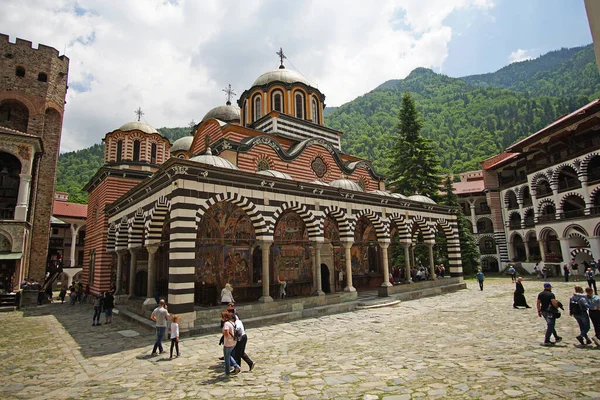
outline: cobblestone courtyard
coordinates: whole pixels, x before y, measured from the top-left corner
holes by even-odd
[[[105,398],[118,399],[157,398],[245,398],[268,399],[326,398],[393,399],[447,398],[466,399],[544,398],[549,399],[600,398],[600,351],[592,346],[575,348],[577,329],[575,320],[565,315],[557,322],[557,331],[565,340],[553,348],[541,347],[546,323],[535,313],[535,299],[543,284],[534,280],[524,282],[528,301],[532,309],[512,309],[513,285],[508,278],[487,279],[483,293],[472,280],[467,290],[447,295],[404,302],[394,307],[367,310],[250,329],[247,352],[258,364],[252,373],[244,363],[241,374],[224,379],[217,334],[182,339],[181,345],[182,357],[172,360],[162,356],[149,358],[154,337],[151,333],[116,316],[112,325],[91,326],[92,308],[85,305],[51,304],[27,312],[1,313],[0,398]],[[556,297],[566,304],[574,283],[555,282]],[[139,336],[125,337],[119,331],[137,331]]]

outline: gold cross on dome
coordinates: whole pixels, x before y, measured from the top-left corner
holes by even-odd
[[[225,88],[221,90],[227,94],[227,105],[231,105],[231,97],[235,95],[236,95],[231,86],[231,84],[230,84]]]
[[[137,116],[138,118],[138,122],[140,121],[142,116],[145,114],[142,110],[141,107],[137,107],[139,108],[134,112]]]
[[[280,50],[277,52],[275,53],[279,56],[280,60],[280,67],[283,67],[283,60],[287,58],[283,52],[282,48],[280,46]]]

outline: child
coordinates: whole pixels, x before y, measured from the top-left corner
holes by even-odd
[[[172,360],[173,356],[173,349],[175,346],[176,350],[176,356],[179,357],[180,355],[178,343],[179,341],[179,324],[178,324],[180,317],[177,315],[173,315],[170,330],[170,337],[171,341],[170,352],[170,357]]]

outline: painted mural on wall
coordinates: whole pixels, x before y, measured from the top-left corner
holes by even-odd
[[[238,287],[249,285],[251,281],[252,267],[251,247],[255,239],[255,233],[251,220],[243,210],[235,205],[227,202],[221,202],[212,206],[203,217],[199,225],[196,242],[196,281],[223,288],[226,282]]]
[[[369,253],[373,253],[375,246],[377,246],[377,238],[375,229],[369,220],[363,217],[357,221],[355,231],[354,244],[351,249],[351,262],[353,275],[368,275],[373,269],[373,261],[370,262]]]
[[[345,254],[341,247],[339,235],[339,227],[337,223],[333,218],[327,217],[324,222],[324,238],[332,244],[333,248],[334,268],[337,274],[341,271],[345,274]]]
[[[312,257],[308,235],[304,222],[296,213],[290,211],[283,214],[278,221],[276,225],[274,235],[273,258],[274,278],[289,281],[312,281]]]

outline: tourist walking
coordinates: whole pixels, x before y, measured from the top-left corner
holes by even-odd
[[[241,367],[241,361],[242,359],[246,362],[249,367],[250,372],[254,369],[255,364],[245,352],[247,344],[247,336],[241,319],[234,314],[234,335],[237,341],[232,355],[237,364]]]
[[[485,277],[481,269],[478,269],[478,271],[476,274],[476,278],[479,284],[480,290],[483,291],[483,284]]]
[[[103,302],[103,309],[104,307],[105,315],[106,319],[105,324],[109,324],[112,323],[112,313],[114,306],[114,297],[111,292],[106,292]]]
[[[578,264],[574,262],[576,261],[571,261],[570,269],[573,276],[574,281],[577,281],[578,275]]]
[[[594,294],[592,289],[588,287],[585,290],[588,304],[589,316],[591,320],[594,330],[594,335],[592,338],[596,346],[600,347],[600,298],[598,295]]]
[[[181,355],[179,349],[179,321],[180,317],[177,315],[173,315],[171,324],[170,329],[170,337],[171,341],[170,352],[170,358],[173,359],[173,349],[175,346],[176,352],[176,357],[179,357]]]
[[[586,273],[585,271],[585,276],[588,283],[588,287],[591,288],[593,287],[594,292],[597,296],[597,289],[595,277],[595,274],[591,267],[588,267]]]
[[[162,342],[167,326],[167,322],[169,315],[165,301],[161,299],[157,308],[155,308],[151,315],[151,319],[155,322],[157,337],[151,355],[156,355],[158,350],[162,354],[164,351],[162,344]]]
[[[232,314],[227,311],[222,311],[222,320],[225,320],[222,330],[224,340],[223,345],[223,356],[225,364],[225,375],[228,376],[232,373],[230,370],[232,365],[234,368],[233,373],[234,375],[239,373],[240,369],[239,365],[236,361],[231,355],[236,343],[234,339],[234,326],[233,322],[235,318],[234,314]]]
[[[560,312],[558,309],[563,306],[556,300],[555,296],[552,292],[552,285],[549,283],[544,283],[544,290],[538,294],[537,301],[537,306],[538,316],[544,318],[547,324],[547,327],[544,340],[544,346],[551,346],[556,344],[549,339],[554,335],[556,343],[560,342],[563,339],[557,333],[555,329],[556,319],[560,317]]]
[[[232,295],[233,287],[228,283],[226,283],[225,287],[222,289],[220,298],[221,302],[221,304],[226,305],[234,302],[233,293]]]
[[[286,289],[287,283],[284,279],[283,281],[278,278],[279,288],[279,295],[280,299],[284,299],[286,296]]]
[[[94,308],[93,321],[93,326],[99,326],[100,324],[100,318],[103,302],[103,297],[100,293],[94,298],[94,302],[93,304]]]
[[[567,264],[565,263],[563,266],[563,273],[565,282],[569,282],[569,268]]]
[[[592,343],[588,335],[590,327],[590,320],[587,311],[588,305],[587,296],[583,293],[583,289],[580,285],[575,285],[574,288],[575,293],[571,296],[569,304],[569,314],[575,318],[580,328],[580,334],[576,338],[582,346]]]
[[[531,308],[527,303],[526,299],[524,295],[524,288],[522,283],[523,279],[522,277],[518,277],[517,280],[516,284],[516,288],[514,292],[514,298],[513,307],[516,308],[520,307]]]
[[[516,281],[516,269],[511,265],[508,270],[508,273],[511,277],[512,282],[515,283]]]

